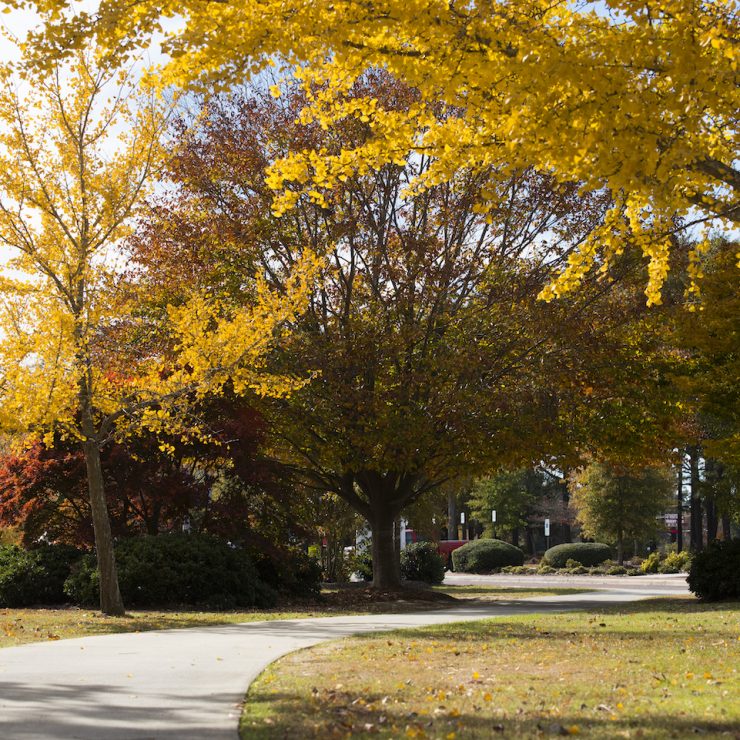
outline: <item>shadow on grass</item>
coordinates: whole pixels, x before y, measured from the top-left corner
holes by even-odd
[[[740,723],[727,720],[656,713],[636,716],[623,712],[616,714],[584,706],[582,712],[566,714],[560,716],[534,711],[517,718],[497,716],[491,709],[457,712],[442,708],[438,713],[421,716],[405,707],[403,703],[383,705],[381,694],[365,694],[362,698],[369,706],[354,702],[356,697],[332,693],[314,694],[310,702],[300,693],[277,692],[264,696],[247,697],[247,712],[243,715],[240,731],[241,740],[274,740],[278,739],[346,737],[359,738],[374,737],[381,733],[387,737],[419,737],[442,738],[452,735],[459,738],[492,738],[497,737],[524,738],[575,734],[601,738],[631,737],[633,733],[652,738],[686,738],[698,735],[706,737],[736,737],[740,729]]]

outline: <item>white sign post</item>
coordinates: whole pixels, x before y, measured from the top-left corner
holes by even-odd
[[[464,536],[465,534],[465,523],[466,517],[464,512],[460,513],[461,535],[461,539],[468,539]]]
[[[550,538],[550,519],[546,518],[544,521],[544,532],[546,539],[547,550],[550,546],[549,542]]]
[[[493,533],[493,537],[495,540],[496,536],[496,528],[497,514],[496,510],[492,510],[492,518],[493,528],[492,526]]]

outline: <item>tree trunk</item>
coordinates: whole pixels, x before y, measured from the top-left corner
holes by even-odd
[[[690,462],[690,479],[691,497],[690,502],[691,524],[691,537],[690,548],[692,552],[700,552],[703,548],[703,516],[701,502],[699,495],[699,482],[698,463],[699,455],[697,446],[693,446],[689,448]]]
[[[676,537],[676,548],[678,553],[682,552],[683,548],[683,524],[682,520],[683,508],[683,452],[681,452],[681,458],[678,465],[678,476],[677,489],[676,506],[677,514]]]
[[[529,550],[532,557],[535,557],[537,553],[536,548],[535,535],[534,537],[533,529],[529,524],[526,528],[526,536]]]
[[[448,512],[448,540],[458,540],[457,527],[457,515],[455,494],[450,491],[447,496]]]
[[[723,514],[721,518],[723,536],[723,540],[728,541],[731,539],[731,521],[729,515]]]
[[[109,515],[105,498],[100,451],[95,440],[88,439],[83,444],[87,473],[89,494],[92,512],[98,570],[99,574],[100,608],[103,614],[113,616],[122,616],[125,612],[118,581]]]
[[[569,493],[566,487],[562,494],[562,501],[564,513],[564,519],[562,527],[562,535],[564,543],[572,543],[572,533],[571,526],[567,518],[569,515]]]
[[[617,531],[617,557],[619,565],[623,565],[624,561],[624,553],[623,536],[623,532],[621,528]]]
[[[370,522],[372,534],[373,587],[386,590],[398,589],[400,585],[400,566],[397,553],[394,529],[395,513],[382,510],[374,512]]]
[[[519,527],[514,527],[512,531],[512,544],[517,547],[519,546]]]
[[[708,498],[705,502],[706,517],[707,523],[707,543],[711,542],[717,539],[718,521],[715,502]]]

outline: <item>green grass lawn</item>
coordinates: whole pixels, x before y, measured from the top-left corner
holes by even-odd
[[[0,609],[0,648],[18,645],[25,643],[111,633],[197,627],[228,623],[235,623],[279,619],[292,619],[310,616],[329,616],[319,608],[299,611],[252,611],[218,612],[196,611],[130,611],[123,617],[106,617],[99,612],[71,607],[55,609]]]
[[[454,601],[404,600],[382,601],[366,588],[359,586],[355,588],[334,587],[325,589],[320,600],[292,605],[279,609],[224,612],[156,610],[137,610],[128,612],[125,617],[107,617],[92,609],[66,608],[32,608],[18,609],[0,608],[0,648],[34,642],[109,633],[196,627],[227,623],[251,622],[264,620],[291,619],[349,614],[414,611],[439,607],[449,607]],[[527,589],[464,587],[435,587],[428,595],[435,597],[446,594],[457,599],[496,600],[508,600],[540,595],[578,592],[573,589]]]
[[[635,738],[740,737],[740,604],[705,605],[689,598],[659,599],[590,612],[514,617],[363,636],[325,644],[289,655],[272,665],[254,684],[247,695],[241,728],[243,739],[370,737],[463,738],[530,738],[577,734],[592,738]]]

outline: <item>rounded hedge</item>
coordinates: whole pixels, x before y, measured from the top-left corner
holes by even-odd
[[[714,601],[740,599],[740,538],[727,541],[716,541],[710,544],[707,549],[694,555],[692,559],[687,581],[690,589],[699,598],[706,601]]]
[[[567,561],[572,560],[584,566],[596,566],[611,558],[611,550],[608,545],[601,543],[570,543],[557,545],[548,549],[543,556],[543,561],[554,568],[562,568],[567,567]]]
[[[121,594],[125,605],[155,607],[187,605],[219,609],[273,605],[275,598],[275,592],[260,580],[256,569],[246,552],[212,536],[204,535],[160,535],[139,537],[123,540],[115,546],[115,551]],[[82,559],[65,583],[65,591],[77,604],[96,605],[99,599],[98,576],[95,557],[91,555]]]
[[[410,543],[401,551],[400,562],[401,575],[403,579],[424,582],[430,584],[440,584],[444,580],[445,568],[444,560],[433,543],[427,542]]]
[[[63,589],[64,584],[70,573],[72,567],[84,554],[80,551],[68,545],[42,545],[31,550],[25,550],[17,546],[0,546],[0,607],[19,607],[35,605],[49,605],[62,603],[68,600]]]
[[[470,542],[452,551],[452,558],[455,571],[473,573],[485,573],[506,566],[518,566],[524,564],[524,554],[521,549],[498,539],[479,539]]]

